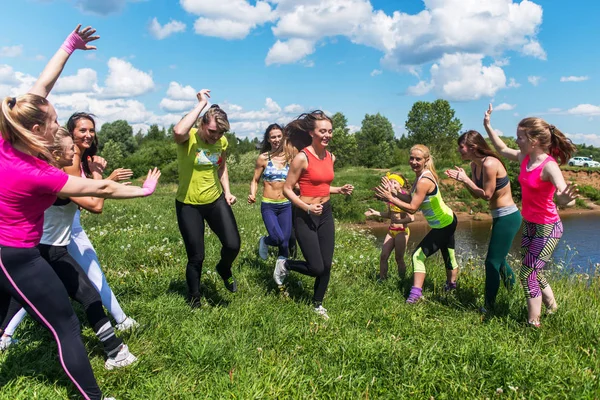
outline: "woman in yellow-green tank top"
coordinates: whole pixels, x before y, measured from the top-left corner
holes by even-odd
[[[200,280],[205,253],[204,238],[205,221],[218,237],[222,245],[220,259],[215,268],[223,280],[226,288],[232,292],[237,292],[237,284],[232,275],[231,267],[240,250],[240,237],[236,221],[231,208],[237,199],[230,192],[226,160],[227,138],[222,135],[230,129],[227,114],[216,105],[212,105],[204,115],[199,118],[200,113],[207,106],[210,90],[203,89],[197,95],[199,104],[174,127],[174,138],[177,144],[179,183],[176,198],[176,211],[179,228],[185,245],[188,261],[186,269],[186,278],[188,289],[188,299],[192,307],[198,307],[200,303]],[[197,129],[191,126],[198,125]]]
[[[455,256],[455,240],[454,235],[457,225],[457,219],[455,214],[444,202],[439,189],[437,176],[433,160],[428,148],[423,145],[416,145],[411,148],[409,164],[416,175],[416,181],[410,194],[404,195],[393,192],[388,180],[384,177],[380,186],[375,189],[377,196],[381,199],[387,201],[412,214],[421,211],[432,229],[418,245],[412,256],[414,271],[413,285],[407,299],[407,303],[415,303],[423,297],[422,289],[426,274],[425,260],[439,250],[442,252],[447,274],[445,289],[447,291],[456,289],[456,280],[458,272],[458,266]]]

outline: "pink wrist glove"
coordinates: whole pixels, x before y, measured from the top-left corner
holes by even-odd
[[[82,39],[80,35],[73,31],[65,40],[61,47],[64,50],[70,55],[77,49],[86,50],[86,42]]]
[[[158,182],[158,180],[154,179],[147,179],[144,183],[142,187],[142,192],[144,197],[151,195],[155,190]]]

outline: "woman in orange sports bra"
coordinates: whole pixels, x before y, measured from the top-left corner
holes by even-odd
[[[410,234],[410,230],[406,225],[414,220],[414,216],[404,211],[392,203],[387,203],[387,212],[380,212],[370,208],[365,213],[365,217],[376,216],[392,219],[384,240],[380,257],[380,263],[379,280],[382,281],[388,279],[388,261],[392,251],[395,250],[395,258],[398,268],[398,272],[401,279],[405,276],[406,266],[404,259],[405,252]],[[407,182],[399,173],[387,173],[386,175],[392,187],[395,191],[409,193],[404,190],[407,186]]]

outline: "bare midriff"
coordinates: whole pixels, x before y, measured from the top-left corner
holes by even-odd
[[[263,197],[274,200],[281,200],[285,199],[283,192],[284,182],[264,182]]]

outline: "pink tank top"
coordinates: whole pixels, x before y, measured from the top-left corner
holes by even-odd
[[[519,182],[521,186],[522,194],[522,217],[529,222],[540,224],[546,224],[553,223],[560,220],[556,206],[553,200],[556,189],[551,181],[542,181],[541,174],[545,165],[550,161],[556,161],[553,157],[549,156],[539,165],[531,171],[527,171],[527,167],[530,157],[526,156],[522,162],[520,167]]]

